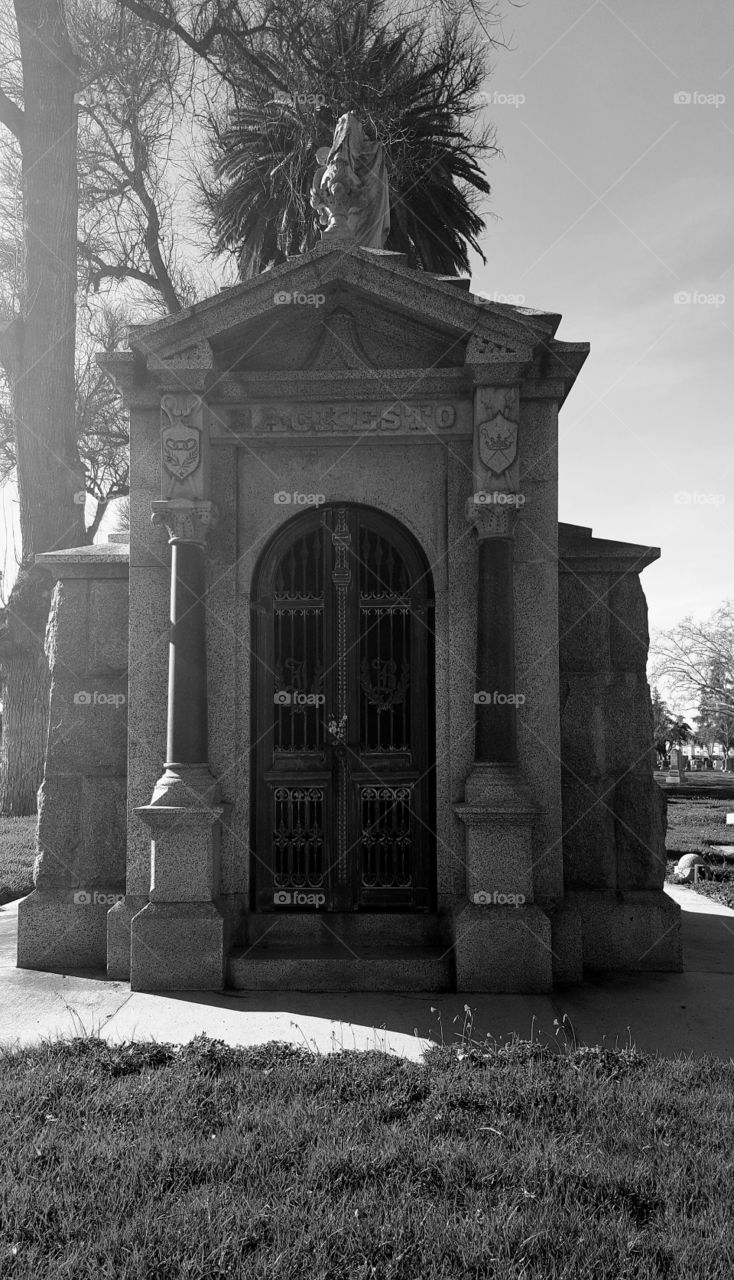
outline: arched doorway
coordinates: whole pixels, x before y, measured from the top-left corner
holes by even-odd
[[[435,808],[433,590],[431,570],[415,538],[393,518],[362,505],[328,504],[296,516],[279,531],[260,559],[253,582],[253,824],[254,906],[261,911],[431,910],[434,906]]]

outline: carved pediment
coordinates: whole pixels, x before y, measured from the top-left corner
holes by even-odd
[[[227,375],[290,374],[316,378],[321,374],[352,380],[386,371],[427,370],[435,374],[490,365],[496,374],[503,365],[514,366],[503,377],[547,378],[551,372],[569,389],[588,349],[585,344],[562,344],[554,339],[560,317],[486,302],[438,277],[408,269],[401,255],[353,247],[348,251],[324,244],[253,279],[225,290],[176,316],[131,330],[130,345],[139,364],[158,377],[165,377],[166,365],[193,384],[196,370],[202,384]],[[124,353],[114,364],[127,377]],[[114,372],[109,359],[104,366]]]
[[[314,346],[312,352],[301,367],[312,371],[342,371],[347,369],[376,368],[361,341],[354,315],[346,309],[341,307],[331,311],[323,320],[323,326]]]

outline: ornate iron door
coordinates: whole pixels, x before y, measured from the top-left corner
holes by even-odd
[[[254,806],[255,902],[259,910],[431,909],[433,901],[434,832],[433,599],[430,571],[413,537],[393,520],[368,508],[333,504],[310,512],[288,523],[265,554],[255,580],[253,611]]]

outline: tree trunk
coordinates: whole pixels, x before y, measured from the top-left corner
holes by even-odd
[[[44,648],[45,632],[53,584],[47,572],[35,567],[32,571],[21,570],[7,609],[0,612],[0,676],[4,677],[2,739],[0,743],[0,813],[18,816],[35,812],[37,791],[42,779],[46,744],[50,682],[49,670]]]
[[[6,632],[0,635],[0,656],[4,677],[3,701],[7,710],[1,754],[0,809],[7,812],[27,811],[28,796],[40,786],[48,704],[48,676],[43,655],[45,617],[38,615],[37,600],[27,608],[29,582],[35,592],[37,580],[32,568],[37,553],[84,544],[84,476],[77,445],[75,423],[74,368],[77,278],[77,60],[70,43],[59,0],[14,0],[22,62],[24,107],[19,139],[21,148],[24,228],[24,264],[19,315],[3,336],[0,353],[9,377],[14,415],[23,569],[5,611]],[[47,604],[48,592],[39,583],[38,589]]]
[[[42,648],[20,650],[13,660],[10,677],[4,686],[2,737],[0,745],[0,812],[17,816],[36,813],[37,789],[42,779],[48,723],[49,681],[48,663]]]

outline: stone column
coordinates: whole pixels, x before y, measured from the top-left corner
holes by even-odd
[[[171,548],[171,596],[167,722],[167,759],[149,804],[136,810],[152,832],[150,902],[133,918],[131,928],[131,989],[136,990],[220,990],[224,984],[226,954],[225,919],[215,903],[219,893],[219,820],[222,814],[217,783],[208,766],[207,685],[205,583],[205,543],[215,515],[213,503],[205,496],[207,476],[200,465],[204,451],[198,438],[202,427],[191,421],[201,404],[195,397],[164,397],[163,410],[172,425],[163,429],[164,498],[153,503],[153,522],[165,524]],[[186,470],[193,457],[198,475]]]
[[[514,631],[514,519],[525,498],[517,489],[519,395],[516,387],[481,387],[475,392],[474,494],[467,503],[466,515],[478,538],[477,629],[475,761],[466,782],[464,803],[454,807],[466,828],[465,865],[468,903],[457,920],[455,944],[458,991],[548,991],[552,985],[551,931],[548,916],[533,903],[533,822],[537,807],[517,765],[516,716],[521,713],[526,694],[515,688]]]
[[[212,503],[205,500],[171,499],[153,503],[153,522],[165,524],[171,548],[170,632],[167,719],[167,757],[163,774],[156,785],[151,803],[158,806],[213,798],[217,786],[207,764],[208,746],[205,582],[205,544],[215,513]]]
[[[475,762],[515,766],[517,761],[515,714],[515,703],[502,699],[502,695],[514,695],[513,543],[509,535],[509,513],[497,514],[471,501],[467,514],[478,535],[478,577],[476,674],[477,678]]]

